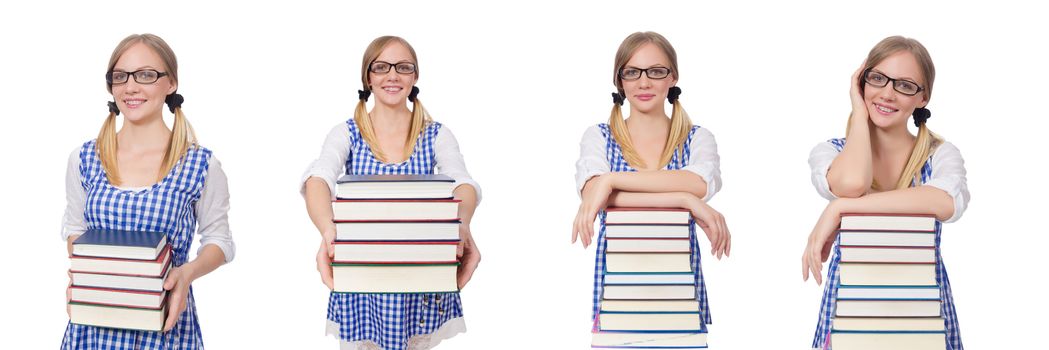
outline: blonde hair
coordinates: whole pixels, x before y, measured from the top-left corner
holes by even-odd
[[[159,182],[174,167],[190,147],[196,147],[196,138],[195,133],[180,108],[175,108],[171,139],[156,178]],[[173,51],[164,40],[154,34],[132,34],[121,41],[113,51],[108,65],[107,72],[112,72],[121,55],[136,44],[141,43],[149,47],[160,56],[164,64],[165,72],[171,81],[177,85],[177,60]],[[121,184],[121,180],[117,165],[116,113],[111,112],[105,121],[97,137],[96,144],[98,155],[108,179],[112,184],[117,185]],[[107,82],[107,89],[112,95],[112,84]]]
[[[625,95],[619,73],[636,51],[645,44],[652,43],[662,50],[669,60],[671,74],[674,79],[678,79],[679,75],[676,51],[666,38],[656,32],[635,32],[627,37],[618,48],[615,59],[613,74],[613,82],[619,94]],[[667,141],[659,161],[659,168],[665,167],[670,161],[676,151],[683,150],[685,142],[692,128],[692,122],[682,107],[680,100],[676,100],[673,104],[670,129]],[[614,103],[608,123],[612,134],[619,145],[624,157],[628,164],[636,169],[648,168],[634,148],[627,129],[620,105]]]
[[[361,74],[362,83],[365,91],[370,91],[369,76],[369,68],[387,46],[395,42],[404,45],[409,51],[416,68],[414,75],[416,82],[419,75],[417,55],[412,46],[405,39],[395,36],[383,36],[373,40],[365,50],[362,61]],[[362,137],[369,146],[377,159],[383,162],[390,161],[378,146],[377,140],[371,120],[366,107],[366,99],[360,99],[355,109],[354,118]],[[404,154],[410,157],[415,144],[423,129],[432,121],[419,98],[414,97],[409,133],[405,141]]]

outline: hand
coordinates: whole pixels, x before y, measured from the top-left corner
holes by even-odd
[[[69,278],[69,283],[67,284],[66,295],[66,300],[67,304],[66,306],[67,316],[71,318],[71,308],[69,303],[71,302],[71,293],[72,279],[72,275],[70,271],[66,271]]]
[[[576,242],[577,238],[581,240],[585,249],[590,244],[594,235],[593,230],[593,224],[597,216],[598,211],[604,207],[607,200],[612,191],[611,177],[614,173],[607,173],[590,179],[584,188],[581,203],[574,222],[572,236],[572,244]]]
[[[822,263],[827,261],[834,243],[840,223],[840,212],[837,204],[841,200],[831,201],[824,211],[810,234],[802,259],[803,276],[803,280],[807,282],[810,272],[819,286],[822,282],[822,278],[821,273]]]
[[[723,215],[715,210],[702,200],[690,194],[686,194],[686,207],[690,210],[691,214],[695,219],[698,226],[703,230],[711,244],[711,255],[716,257],[720,260],[724,256],[729,256],[731,249],[731,235],[729,231]]]
[[[323,283],[330,290],[334,290],[333,270],[330,264],[331,264],[333,257],[333,249],[332,244],[323,239],[322,239],[316,256],[317,268]]]
[[[187,307],[187,298],[192,281],[191,274],[186,271],[182,265],[178,267],[172,267],[164,283],[163,288],[168,291],[167,301],[168,305],[168,314],[164,325],[163,332],[167,332],[174,328],[180,316]]]
[[[477,268],[481,259],[481,255],[478,249],[470,231],[469,225],[465,223],[460,225],[460,241],[459,248],[457,252],[457,257],[460,263],[457,269],[457,285],[460,290],[464,288],[467,283],[471,280],[472,276]]]
[[[868,110],[864,98],[861,87],[865,84],[863,73],[866,67],[866,61],[864,61],[858,69],[853,73],[851,81],[850,96],[852,107],[852,115],[855,117],[864,117],[859,120],[864,120],[869,118]]]

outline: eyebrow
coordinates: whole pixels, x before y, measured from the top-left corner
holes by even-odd
[[[132,70],[125,70],[121,68],[114,67],[111,71],[118,72],[131,72],[138,71],[146,69],[154,70],[158,70],[159,71],[160,70],[151,66],[147,65],[148,66],[142,66]]]
[[[406,63],[416,64],[415,62],[408,60],[402,60],[394,62],[385,61],[380,59],[376,59],[373,63],[378,62],[387,63],[397,65],[395,64]]]
[[[905,80],[919,85],[922,85],[917,83],[917,79],[915,79],[908,77],[905,76],[901,77],[894,77],[896,78],[889,77],[896,80]],[[886,73],[876,69],[870,69],[874,72],[875,72],[879,73],[888,77],[889,75]]]
[[[666,66],[661,64],[655,64],[657,65],[653,65],[646,68],[641,68],[636,66],[628,65],[624,66],[624,69],[628,68],[639,69],[644,69],[661,68],[665,68],[669,69],[670,68]]]

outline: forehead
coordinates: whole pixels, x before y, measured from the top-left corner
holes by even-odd
[[[405,45],[397,41],[393,41],[385,46],[377,58],[377,60],[389,62],[393,63],[405,61],[414,62],[411,52]]]
[[[144,43],[139,42],[134,44],[121,54],[116,63],[113,69],[120,70],[131,71],[143,68],[150,68],[166,70],[165,64],[158,53]]]
[[[659,65],[669,67],[670,65],[670,61],[667,55],[656,45],[654,43],[648,42],[639,47],[633,54],[625,65],[643,68]]]
[[[908,51],[898,51],[890,55],[874,66],[874,69],[879,71],[895,79],[906,79],[921,83],[925,81],[919,64],[914,55]]]

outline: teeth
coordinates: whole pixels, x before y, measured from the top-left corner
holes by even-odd
[[[385,88],[382,89],[389,92],[397,92],[402,90],[402,88],[392,87],[387,87]]]
[[[144,103],[144,101],[140,101],[136,100],[134,101],[125,101],[126,104],[131,105],[139,105],[143,103]]]
[[[885,107],[878,105],[876,105],[877,108],[883,112],[888,113],[892,113],[896,111],[896,110]]]

